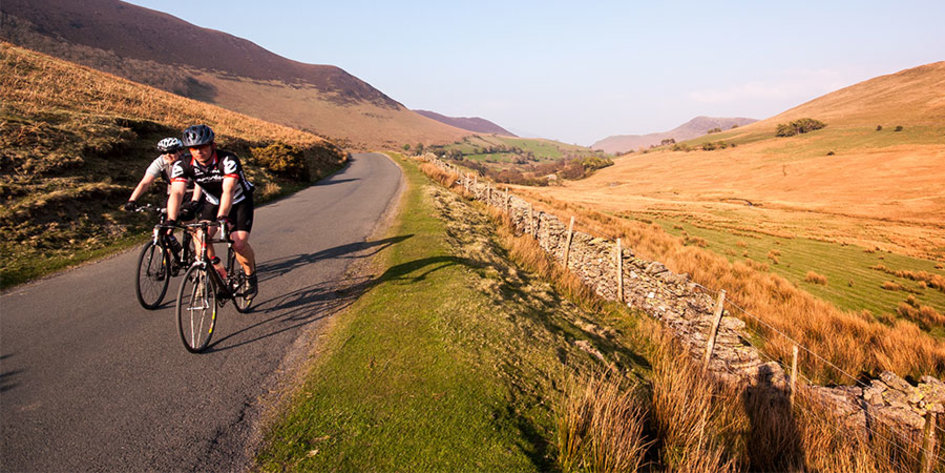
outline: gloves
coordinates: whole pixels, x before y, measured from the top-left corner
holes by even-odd
[[[172,234],[174,230],[174,228],[177,224],[177,220],[169,219],[165,221],[164,225],[167,227],[166,232],[168,234]]]
[[[229,225],[230,223],[228,217],[224,216],[218,216],[217,218],[217,222],[221,224],[221,228],[226,228],[227,230],[229,229]]]
[[[132,211],[136,210],[137,206],[136,202],[134,200],[130,200],[124,204],[123,209],[126,211]]]
[[[191,212],[195,212],[197,208],[199,205],[199,201],[189,200],[191,201],[186,202],[181,205],[181,210],[185,210]]]

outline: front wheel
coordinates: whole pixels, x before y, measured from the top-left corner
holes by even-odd
[[[135,290],[139,302],[145,309],[153,310],[159,307],[168,288],[170,279],[171,261],[169,252],[162,246],[152,240],[143,247],[138,258]]]
[[[177,306],[177,316],[179,323],[179,332],[186,349],[193,353],[203,352],[208,345],[213,333],[217,308],[215,290],[210,280],[209,269],[200,265],[194,265],[189,268],[182,279],[178,295]]]

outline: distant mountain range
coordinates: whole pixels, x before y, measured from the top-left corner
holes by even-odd
[[[594,143],[591,148],[600,149],[608,153],[623,153],[660,144],[664,140],[672,139],[679,142],[699,137],[708,134],[710,130],[719,129],[723,131],[728,130],[736,126],[744,126],[758,121],[750,118],[719,118],[700,116],[670,131],[640,135],[621,135],[611,136]]]
[[[432,111],[420,110],[413,110],[414,112],[440,122],[462,129],[478,133],[495,134],[505,136],[516,137],[518,136],[496,124],[488,120],[477,117],[449,117]]]
[[[367,83],[335,66],[306,64],[290,60],[272,53],[249,41],[218,31],[199,27],[167,14],[115,0],[3,0],[0,4],[0,39],[194,99],[216,104],[229,109],[351,143],[369,146],[423,142],[450,142],[468,133],[418,115]]]

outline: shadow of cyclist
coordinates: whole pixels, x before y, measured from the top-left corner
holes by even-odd
[[[408,234],[375,241],[370,241],[351,243],[313,253],[303,254],[267,261],[256,266],[260,282],[282,276],[300,267],[326,259],[360,259],[370,257],[391,246],[411,238],[413,234]]]
[[[423,280],[432,273],[459,264],[471,267],[480,267],[479,263],[468,259],[448,256],[439,256],[421,259],[393,266],[377,277],[369,276],[339,281],[325,281],[301,288],[286,294],[279,295],[258,304],[254,312],[267,314],[268,317],[219,339],[208,347],[208,351],[219,351],[234,348],[268,338],[283,332],[319,321],[331,314],[348,307],[367,291],[379,284],[394,281],[415,282]],[[312,255],[290,259],[294,265],[296,260],[308,260]],[[367,248],[374,248],[378,245],[368,245]]]

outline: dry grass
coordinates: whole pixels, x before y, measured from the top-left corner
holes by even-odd
[[[572,380],[556,411],[558,464],[562,472],[593,472],[608,473],[640,471],[649,444],[644,435],[646,420],[646,402],[638,392],[640,388],[632,386],[620,375],[612,373],[601,373],[586,379]]]
[[[883,370],[891,370],[903,376],[917,377],[927,374],[942,376],[945,372],[945,346],[919,328],[915,323],[903,320],[890,320],[885,324],[875,321],[873,317],[855,312],[844,312],[798,288],[778,275],[762,273],[748,264],[739,262],[731,263],[724,256],[696,247],[683,245],[679,238],[669,235],[658,226],[614,217],[549,197],[538,198],[540,210],[557,215],[561,221],[567,221],[572,215],[578,217],[578,227],[583,231],[610,239],[620,238],[641,257],[662,262],[677,273],[688,273],[694,281],[709,287],[727,290],[729,299],[747,312],[735,311],[735,315],[744,319],[766,342],[764,350],[778,360],[790,360],[793,343],[779,334],[784,334],[823,357],[844,371],[855,376],[863,372],[877,374]],[[818,359],[803,360],[802,370],[815,381],[849,383],[853,381],[831,366]],[[536,192],[520,189],[520,195]]]
[[[808,271],[806,275],[804,280],[811,283],[826,286],[828,283],[826,276],[821,275],[813,271]]]
[[[610,466],[618,464],[617,458],[625,459],[623,471],[636,471],[641,467],[636,459],[649,447],[649,468],[658,470],[695,472],[734,471],[916,472],[917,445],[875,425],[872,437],[848,424],[843,416],[833,414],[830,407],[813,401],[806,389],[800,389],[797,404],[792,408],[783,393],[763,387],[725,385],[706,375],[696,361],[655,321],[643,319],[637,334],[650,340],[647,358],[652,366],[648,398],[639,384],[628,382],[618,373],[611,371],[570,383],[555,411],[558,464],[562,471],[616,471]],[[601,307],[602,300],[570,273],[554,262],[531,237],[516,234],[509,219],[500,211],[490,209],[500,240],[512,259],[552,282],[557,289],[567,288],[569,299],[582,305]],[[442,182],[456,182],[433,166],[424,166],[425,170]],[[648,425],[641,425],[639,417],[647,411]]]

